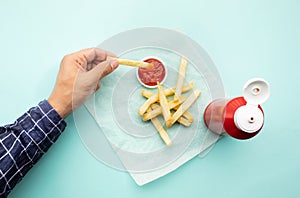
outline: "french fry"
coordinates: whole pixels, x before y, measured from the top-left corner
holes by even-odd
[[[188,92],[189,91],[194,88],[194,82],[189,82],[188,84],[184,84],[182,89],[182,93]],[[166,96],[169,96],[175,93],[176,88],[174,86],[173,88],[165,89],[164,92]],[[142,92],[142,96],[147,97],[145,98],[149,98],[156,94],[151,92],[147,90],[144,90],[143,88]]]
[[[138,114],[142,116],[147,110],[150,106],[152,104],[158,101],[159,101],[158,95],[151,92],[143,89],[142,91],[142,95],[147,98],[149,99],[145,101],[143,105],[139,108],[138,113]],[[194,86],[194,82],[190,82],[190,83],[184,85],[183,88],[182,92],[186,92],[192,90]],[[176,88],[169,88],[171,89],[166,89],[164,90],[164,94],[167,96],[174,94]]]
[[[157,95],[156,93],[151,93],[153,92],[144,89],[143,88],[141,92],[142,96],[146,97],[144,98],[149,98],[153,96],[154,95],[158,96]]]
[[[150,96],[139,109],[138,112],[138,114],[142,116],[147,110],[150,106],[152,104],[160,100],[159,99],[159,98],[157,94],[153,94],[150,92],[146,90],[144,90],[144,94],[145,93],[148,95],[146,96]],[[175,101],[174,100],[175,104],[179,105],[179,104],[183,102],[177,103],[179,102]],[[179,98],[179,101],[182,101],[183,99],[184,98]],[[174,106],[173,104],[172,109]]]
[[[151,107],[152,110],[148,111],[142,116],[143,121],[146,121],[156,117],[162,113],[161,107],[158,104],[156,107],[156,104],[152,104]]]
[[[157,100],[158,102],[158,95],[154,95],[152,96],[145,101],[143,105],[139,108],[138,113],[138,114],[142,116],[147,110],[150,106],[152,104],[156,102]]]
[[[184,112],[184,114],[182,116],[188,120],[188,121],[192,123],[194,120],[194,118],[192,114],[188,111]]]
[[[180,124],[181,124],[187,127],[189,127],[191,124],[191,122],[182,116],[177,120]]]
[[[153,110],[161,108],[160,107],[160,105],[156,103],[155,103],[151,105],[151,110],[150,111]],[[148,114],[150,112],[148,111],[147,111]]]
[[[186,99],[184,103],[181,104],[178,109],[171,117],[171,118],[166,121],[166,125],[168,129],[169,128],[182,116],[184,112],[186,112],[189,108],[196,100],[200,95],[201,92],[199,90],[195,90],[192,94],[191,93],[187,99]]]
[[[161,138],[165,143],[168,146],[172,146],[172,142],[169,136],[158,119],[159,118],[154,117],[156,118],[152,118],[151,121],[154,126],[158,132]],[[151,106],[150,108],[146,111],[151,111]]]
[[[187,62],[187,60],[186,59],[182,57],[181,60],[180,66],[179,69],[177,83],[175,92],[174,96],[174,100],[178,100],[178,99],[182,92],[182,89],[185,77]]]
[[[150,118],[145,120],[145,119],[142,120],[146,121],[150,119],[152,119],[156,117],[161,114],[161,109],[160,105],[156,104],[152,104],[150,108],[148,109],[146,115],[145,113],[143,117],[147,115],[149,115]],[[190,126],[193,121],[191,121],[188,119],[184,117],[184,113],[183,116],[180,117],[177,121],[181,124],[187,127]],[[171,102],[173,102],[172,100]],[[186,111],[185,113],[187,113]],[[153,110],[150,110],[151,109]]]
[[[153,63],[149,63],[140,61],[129,60],[125,59],[118,59],[116,60],[120,63],[118,64],[129,66],[135,67],[148,68],[154,66]]]
[[[183,117],[189,121],[191,124],[194,120],[193,116],[189,111],[185,111],[182,116]],[[178,110],[179,106],[176,106],[172,108],[175,110]]]
[[[169,120],[171,117],[170,109],[168,104],[167,99],[164,93],[164,91],[160,83],[158,82],[157,81],[158,92],[158,96],[160,103],[162,111],[162,114],[164,118],[165,122],[169,121]]]
[[[146,121],[157,116],[161,114],[162,112],[161,106],[156,104],[152,104],[151,107],[152,109],[153,110],[148,112],[143,115],[143,120]],[[168,102],[169,108],[170,109],[172,109],[178,106],[185,101],[186,98],[182,96],[181,96],[178,101],[174,101],[174,100]]]
[[[130,60],[126,59],[122,59],[118,58],[117,60],[120,65],[122,65],[136,67],[146,68],[154,66],[153,63],[149,63],[140,61]],[[115,57],[107,56],[106,60],[116,59],[115,58]]]

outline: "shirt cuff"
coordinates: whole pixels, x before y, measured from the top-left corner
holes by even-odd
[[[66,126],[66,123],[56,111],[49,103],[47,100],[43,100],[37,106],[32,108],[16,121],[20,122],[19,123],[27,133],[29,138],[36,144],[41,152],[46,152],[48,149],[57,139],[64,130]]]
[[[45,101],[41,101],[38,106],[43,110],[43,111],[48,113],[48,117],[55,123],[53,124],[61,125],[61,132],[63,131],[66,126],[66,122],[64,120],[50,104],[47,100],[43,100]]]

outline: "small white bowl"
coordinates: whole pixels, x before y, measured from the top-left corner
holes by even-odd
[[[167,68],[164,62],[159,58],[151,56],[147,57],[146,57],[141,60],[144,61],[145,61],[149,59],[154,59],[162,63],[162,64],[164,68],[165,72],[164,78],[160,81],[160,85],[161,83],[162,85],[167,77]],[[144,87],[151,88],[156,88],[157,86],[157,84],[152,86],[153,85],[148,85],[143,82],[142,81],[140,78],[139,74],[138,72],[140,68],[137,68],[136,71],[136,75],[138,80]]]

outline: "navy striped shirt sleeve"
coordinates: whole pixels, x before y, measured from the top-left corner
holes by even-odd
[[[0,127],[0,198],[6,197],[13,188],[24,176],[30,169],[41,157],[57,139],[62,132],[66,128],[66,123],[46,100],[44,100],[24,114],[12,124]]]

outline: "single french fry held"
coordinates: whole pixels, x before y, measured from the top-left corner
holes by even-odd
[[[120,63],[119,64],[128,66],[139,67],[144,68],[148,68],[153,66],[153,63],[149,63],[140,61],[129,60],[125,59],[118,59],[116,60]]]

